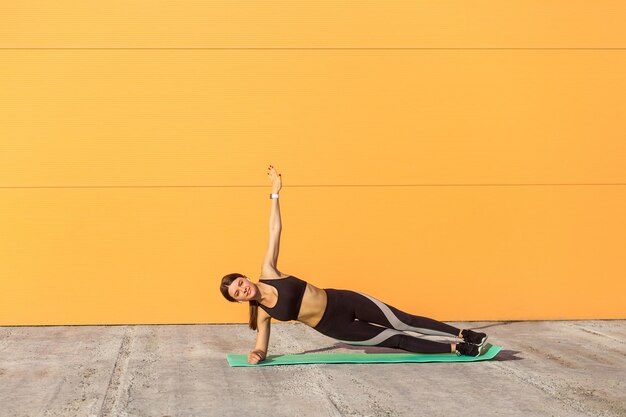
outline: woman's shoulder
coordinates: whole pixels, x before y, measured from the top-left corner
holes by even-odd
[[[280,279],[285,278],[291,276],[283,273],[275,268],[269,267],[265,267],[262,271],[260,276],[259,279],[267,280],[276,279]]]
[[[291,275],[280,273],[272,274],[274,273],[263,273],[259,278],[259,279],[266,280],[280,279],[290,277]]]

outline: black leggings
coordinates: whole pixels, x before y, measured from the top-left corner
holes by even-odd
[[[327,305],[321,321],[313,328],[319,332],[347,344],[356,345],[379,346],[398,348],[417,353],[451,353],[451,343],[446,343],[423,339],[403,332],[409,331],[432,335],[453,336],[458,337],[460,329],[444,323],[429,318],[408,314],[367,295],[349,290],[325,289],[327,296]]]

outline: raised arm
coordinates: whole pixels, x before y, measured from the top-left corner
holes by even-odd
[[[270,276],[277,273],[277,261],[279,253],[280,243],[280,237],[282,229],[280,210],[279,198],[270,199],[271,203],[271,208],[269,224],[269,241],[267,251],[263,262],[262,271],[262,276]],[[269,177],[272,182],[272,193],[278,193],[282,187],[282,182],[281,175],[277,173],[274,167],[270,165],[268,173]]]

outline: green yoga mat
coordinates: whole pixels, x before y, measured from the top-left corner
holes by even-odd
[[[481,347],[481,353],[478,357],[462,356],[458,356],[454,353],[429,354],[407,353],[376,353],[372,354],[364,353],[331,353],[271,355],[266,358],[266,360],[256,365],[248,364],[247,354],[227,354],[227,358],[228,362],[231,367],[251,367],[281,365],[307,364],[328,363],[396,363],[419,362],[469,362],[493,359],[503,347],[492,345],[488,343]]]

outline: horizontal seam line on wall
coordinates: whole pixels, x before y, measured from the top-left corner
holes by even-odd
[[[626,50],[626,47],[0,47],[0,50],[96,50],[100,49],[111,50],[122,50],[126,49],[133,50],[238,50],[338,50]]]
[[[626,183],[597,183],[587,184],[571,183],[567,184],[545,183],[543,184],[373,184],[369,185],[365,184],[341,185],[334,184],[324,185],[291,185],[287,188],[293,188],[316,187],[322,188],[337,187],[431,187],[455,187],[486,186],[581,186],[624,186]],[[45,189],[64,188],[268,188],[271,186],[263,185],[157,185],[151,186],[132,185],[128,186],[0,186],[0,189],[18,189],[41,188]]]

